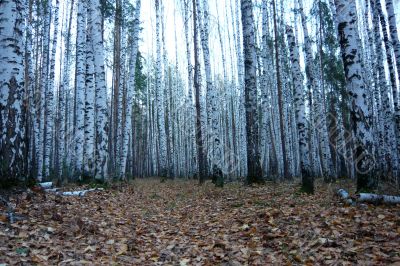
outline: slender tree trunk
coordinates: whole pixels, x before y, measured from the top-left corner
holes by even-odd
[[[51,15],[51,2],[49,1],[46,3],[44,3],[44,19],[43,38],[42,57],[41,76],[41,80],[39,81],[40,87],[40,94],[39,109],[37,114],[38,118],[38,141],[37,145],[38,153],[38,180],[40,181],[47,176],[45,161],[46,154],[45,146],[47,134],[46,133],[46,97],[48,93],[49,76],[50,54],[50,37]]]
[[[273,4],[274,29],[275,39],[275,54],[276,70],[277,82],[278,96],[279,114],[279,118],[280,132],[283,160],[284,178],[289,178],[289,170],[287,153],[286,146],[286,142],[284,122],[284,108],[283,104],[282,85],[280,69],[279,50],[279,46],[277,22],[276,5],[275,0],[271,3]]]
[[[257,60],[256,55],[253,8],[251,0],[241,0],[242,23],[243,37],[243,43],[245,67],[245,99],[246,121],[247,153],[247,166],[248,170],[247,179],[248,184],[263,182],[259,148],[258,116],[257,100],[256,69]]]
[[[55,74],[56,56],[58,36],[59,16],[59,2],[60,1],[56,0],[56,5],[54,11],[54,24],[52,46],[50,61],[49,76],[48,86],[46,90],[46,115],[45,113],[46,121],[46,129],[45,144],[44,160],[45,172],[45,177],[48,177],[50,174],[50,170],[52,169],[51,158],[53,152],[54,122],[54,106]]]
[[[159,176],[164,177],[167,175],[167,149],[166,136],[165,121],[164,98],[164,85],[162,81],[162,68],[161,41],[161,24],[160,12],[161,14],[160,0],[156,0],[156,44],[157,48],[156,78],[157,105],[157,123],[159,142],[160,147],[159,156]]]
[[[377,110],[382,112],[383,128],[383,132],[384,146],[383,144],[384,156],[383,161],[387,163],[383,164],[385,168],[383,172],[386,175],[384,176],[393,174],[397,175],[397,166],[398,162],[397,157],[397,150],[395,133],[393,125],[393,116],[391,102],[389,96],[389,87],[387,83],[385,70],[384,63],[384,55],[382,45],[382,41],[380,29],[379,24],[379,19],[380,1],[371,0],[371,6],[373,14],[373,20],[375,37],[376,53],[376,65],[378,69],[379,81],[378,88],[380,89],[381,99],[381,110]]]
[[[87,7],[87,13],[88,25],[86,35],[86,72],[85,95],[85,110],[84,108],[85,116],[85,133],[84,166],[84,170],[85,174],[94,178],[95,172],[95,130],[95,83],[94,52],[92,35],[93,35],[92,29],[93,17],[92,9]]]
[[[211,160],[211,175],[213,180],[217,186],[222,187],[223,185],[223,176],[221,164],[223,162],[222,153],[222,148],[220,134],[220,121],[218,111],[218,106],[219,102],[218,95],[216,90],[215,85],[212,79],[211,66],[210,54],[209,47],[209,29],[208,0],[203,0],[203,22],[201,25],[201,39],[205,69],[207,93],[207,105],[210,105],[207,109],[210,124],[208,124],[211,132],[209,133],[210,143],[208,150]]]
[[[24,64],[25,70],[24,69],[25,81],[25,112],[26,116],[25,123],[26,154],[23,156],[26,156],[25,160],[26,162],[26,172],[30,172],[30,177],[35,176],[36,171],[34,171],[35,147],[34,143],[35,141],[34,127],[35,115],[35,102],[34,97],[35,87],[34,80],[35,78],[33,58],[34,54],[33,49],[33,27],[32,25],[34,20],[33,17],[33,0],[27,0],[28,15],[26,29],[26,36]],[[1,114],[0,116],[0,122],[1,120]]]
[[[300,58],[297,44],[294,35],[292,27],[287,27],[287,35],[289,44],[291,63],[292,72],[293,76],[293,81],[295,89],[294,101],[297,125],[299,147],[300,151],[300,163],[302,179],[302,186],[303,190],[310,193],[314,193],[314,181],[311,172],[309,157],[309,143],[308,136],[309,136],[305,110],[305,91],[303,84],[303,75],[301,71],[300,62]]]
[[[58,176],[61,177],[66,167],[67,140],[67,127],[68,121],[67,102],[69,90],[70,82],[70,74],[71,52],[71,38],[72,18],[74,6],[74,0],[72,0],[70,4],[71,5],[70,12],[67,24],[67,30],[64,44],[65,46],[63,61],[62,84],[60,85],[59,98],[59,106],[58,135],[59,149],[58,153],[59,157],[58,159],[59,169]]]
[[[76,53],[75,92],[75,128],[74,132],[75,150],[75,161],[74,159],[75,169],[80,177],[83,164],[84,140],[85,135],[84,130],[85,100],[85,89],[86,67],[86,33],[85,35],[86,28],[86,24],[87,4],[86,0],[78,0],[77,30],[76,49]]]
[[[198,168],[199,182],[200,184],[204,183],[207,177],[206,157],[205,155],[203,142],[204,138],[203,137],[201,116],[200,95],[200,89],[199,76],[200,68],[199,59],[198,36],[197,18],[196,1],[200,0],[192,0],[193,8],[193,20],[194,42],[194,85],[195,97],[196,119],[196,142],[197,146]]]
[[[128,148],[129,142],[133,141],[132,134],[132,107],[134,103],[134,97],[136,88],[135,81],[135,74],[137,59],[139,40],[140,22],[140,18],[141,0],[137,0],[136,3],[134,17],[134,21],[132,37],[132,41],[130,55],[130,73],[127,86],[127,96],[126,117],[125,121],[123,138],[121,158],[121,170],[120,175],[126,177],[127,166]]]
[[[121,115],[123,106],[120,95],[122,95],[123,87],[120,88],[121,82],[121,31],[122,11],[121,0],[116,0],[114,27],[114,34],[113,67],[113,86],[111,116],[110,127],[110,139],[109,143],[110,149],[110,160],[111,168],[115,171],[120,171],[119,166],[119,152],[120,134],[119,130],[122,119]]]
[[[386,8],[388,16],[389,22],[389,27],[392,44],[396,61],[397,72],[397,76],[399,80],[400,78],[400,44],[397,27],[396,16],[395,14],[393,0],[386,0]]]
[[[373,158],[372,151],[373,141],[371,131],[371,117],[368,105],[368,95],[362,77],[363,70],[360,57],[360,41],[357,29],[357,13],[355,1],[335,0],[337,14],[342,14],[337,17],[338,25],[338,34],[346,80],[346,87],[351,99],[350,108],[350,113],[352,125],[352,129],[354,138],[354,154],[356,170],[357,184],[357,191],[374,189],[374,182],[371,175],[373,170]]]

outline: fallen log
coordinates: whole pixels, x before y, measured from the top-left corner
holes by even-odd
[[[48,189],[52,188],[53,184],[52,182],[42,182],[44,183],[39,183],[39,186],[44,189]]]
[[[378,204],[400,204],[400,196],[396,196],[382,195],[367,193],[360,193],[356,195],[357,201],[358,202],[362,202]]]
[[[53,183],[51,182],[42,182],[44,183],[39,183],[39,185],[45,192],[52,193],[56,193],[57,195],[66,196],[84,196],[86,193],[94,191],[101,191],[105,189],[101,188],[97,188],[84,190],[77,191],[73,191],[59,192],[60,188],[53,188]]]
[[[346,203],[349,204],[354,204],[354,201],[361,203],[385,204],[400,204],[400,196],[378,195],[379,194],[365,193],[360,193],[355,195],[355,197],[351,197],[349,193],[346,190],[342,189],[337,190],[337,194],[340,198],[342,200]]]
[[[53,191],[53,193],[58,191],[61,189],[59,188],[48,188],[50,189],[45,189],[45,192],[52,193]]]
[[[105,189],[101,188],[94,188],[96,189],[92,189],[77,191],[60,192],[55,192],[58,194],[64,196],[84,196],[86,193],[94,191],[102,191]]]
[[[343,189],[339,189],[337,193],[340,198],[346,203],[349,204],[353,204],[353,200],[350,197],[349,193],[345,190]]]

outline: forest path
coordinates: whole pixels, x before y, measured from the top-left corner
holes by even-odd
[[[0,263],[56,264],[67,265],[74,264],[165,265],[227,265],[304,264],[330,264],[340,262],[351,264],[386,264],[392,262],[400,263],[400,206],[376,206],[368,205],[353,207],[343,206],[333,195],[334,187],[318,185],[316,195],[308,196],[298,193],[299,187],[292,183],[275,184],[271,183],[257,187],[247,187],[237,184],[229,184],[222,189],[214,188],[210,182],[200,187],[193,181],[161,181],[153,180],[135,180],[130,186],[121,186],[103,191],[90,192],[83,197],[63,197],[50,194],[35,194],[32,198],[25,193],[15,198],[16,212],[25,215],[27,219],[11,225],[0,219]]]

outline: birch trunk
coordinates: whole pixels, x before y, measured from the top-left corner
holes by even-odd
[[[162,81],[162,71],[163,67],[162,63],[161,44],[161,19],[160,15],[161,11],[160,0],[155,0],[156,10],[156,49],[157,53],[156,72],[157,111],[157,123],[159,142],[159,174],[162,178],[167,175],[167,149],[166,136],[165,121],[164,98],[164,85]]]
[[[53,152],[53,148],[54,114],[54,92],[55,88],[54,84],[55,78],[55,74],[56,56],[58,36],[59,16],[59,2],[60,1],[56,0],[56,5],[54,11],[54,27],[52,45],[51,55],[50,59],[49,80],[48,85],[46,93],[46,131],[45,143],[44,162],[44,167],[45,177],[48,177],[52,168],[51,161],[51,156]]]
[[[108,147],[108,132],[109,128],[107,100],[107,91],[105,79],[104,53],[104,49],[102,33],[102,25],[101,6],[99,0],[89,0],[92,14],[92,35],[94,54],[95,80],[96,107],[96,174],[96,179],[104,180],[108,180],[108,160],[109,156]]]
[[[383,137],[384,141],[383,146],[384,156],[383,161],[386,161],[386,164],[384,165],[385,169],[383,169],[385,174],[392,174],[386,172],[388,171],[392,172],[397,175],[397,166],[398,162],[397,157],[397,151],[395,134],[393,124],[393,117],[391,103],[389,96],[389,87],[387,83],[385,69],[384,65],[382,41],[380,29],[379,24],[379,11],[380,1],[372,0],[371,3],[371,7],[373,14],[374,33],[376,49],[376,65],[378,69],[379,81],[378,86],[380,90],[381,98],[381,110],[377,110],[382,112],[383,128]]]
[[[216,90],[215,85],[212,79],[211,66],[210,54],[209,47],[209,29],[208,0],[203,0],[203,21],[201,31],[201,40],[203,52],[203,56],[205,68],[206,81],[207,97],[207,105],[211,105],[207,109],[207,116],[210,117],[210,124],[209,124],[211,132],[209,134],[210,144],[208,148],[209,155],[211,159],[211,174],[213,179],[217,186],[223,186],[223,176],[221,163],[223,162],[222,153],[222,149],[220,133],[220,122],[218,110],[218,106],[219,102],[218,95]]]
[[[386,8],[388,16],[389,27],[391,39],[395,57],[396,62],[397,74],[397,78],[400,79],[400,44],[397,27],[396,16],[395,14],[393,0],[386,0]],[[399,103],[394,103],[397,104]]]
[[[286,147],[286,143],[285,124],[284,125],[285,116],[283,93],[283,86],[281,74],[280,58],[279,47],[279,42],[278,38],[279,38],[277,21],[276,0],[272,1],[273,11],[274,35],[275,41],[274,39],[275,61],[276,73],[277,89],[278,111],[279,117],[277,118],[279,122],[279,136],[281,152],[283,163],[283,174],[284,178],[289,178],[289,165],[287,151]]]
[[[357,172],[356,174],[357,180],[357,191],[374,188],[374,182],[371,176],[371,172],[373,169],[373,158],[372,151],[373,141],[370,122],[371,116],[368,104],[367,92],[362,77],[363,70],[361,62],[359,48],[360,41],[357,29],[357,13],[355,1],[335,0],[337,14],[342,14],[337,17],[338,25],[338,33],[345,73],[346,81],[346,88],[349,94],[351,100],[350,105],[350,114],[352,122],[352,129],[354,136],[354,160]]]
[[[127,97],[126,115],[124,129],[122,148],[121,165],[121,170],[120,174],[123,176],[126,176],[128,149],[129,142],[133,141],[132,134],[132,107],[134,103],[134,98],[136,86],[135,85],[135,73],[139,41],[140,19],[141,0],[137,0],[135,10],[134,17],[134,21],[132,37],[132,42],[130,54],[130,70],[127,87],[127,92],[126,99]]]
[[[294,35],[292,27],[287,27],[286,31],[290,50],[291,68],[293,77],[294,89],[295,87],[294,103],[297,123],[298,139],[300,155],[300,163],[302,179],[302,186],[304,191],[314,192],[314,181],[311,172],[309,157],[309,145],[308,136],[309,136],[307,124],[308,124],[306,117],[305,108],[305,90],[303,86],[303,76],[300,65],[300,58],[297,44]]]
[[[84,147],[84,143],[85,133],[84,134],[85,126],[85,88],[86,66],[86,36],[85,32],[86,28],[87,0],[78,0],[77,28],[76,45],[76,53],[75,92],[75,119],[74,128],[75,156],[74,160],[75,164],[74,166],[77,173],[80,176],[82,172]]]
[[[44,164],[46,153],[45,155],[46,132],[46,98],[48,89],[49,77],[49,73],[50,57],[49,53],[50,45],[50,36],[51,14],[51,3],[52,2],[48,1],[44,13],[43,42],[42,55],[42,59],[41,80],[39,81],[40,87],[40,99],[38,105],[39,110],[37,114],[38,118],[38,140],[37,145],[38,153],[37,151],[38,165],[38,180],[41,181],[46,175],[45,167],[46,169],[45,162]]]
[[[4,0],[0,2],[0,55],[0,122],[0,178],[3,182],[9,180],[23,180],[24,176],[24,165],[25,143],[23,103],[24,87],[24,68],[23,64],[24,48],[23,44],[24,22],[24,1],[14,0]]]
[[[257,62],[255,41],[254,22],[253,8],[251,0],[241,0],[242,23],[243,37],[244,60],[245,72],[244,79],[245,77],[245,99],[246,121],[247,153],[247,167],[248,171],[247,178],[247,183],[251,184],[254,183],[259,183],[263,181],[262,175],[262,171],[260,163],[259,140],[258,123],[257,93],[256,66]]]
[[[306,18],[303,7],[303,0],[299,0],[300,12],[302,22],[304,37],[305,45],[306,69],[308,89],[311,93],[315,95],[315,98],[313,102],[315,104],[315,114],[314,119],[310,122],[312,122],[318,136],[321,140],[321,145],[323,173],[325,179],[329,180],[332,175],[332,161],[331,154],[329,146],[328,129],[327,130],[326,116],[324,104],[323,104],[325,95],[321,92],[318,82],[313,61],[312,48],[312,41],[309,36],[307,27]],[[310,111],[312,114],[314,111],[312,109]],[[313,106],[313,104],[311,104],[311,109]]]
[[[199,78],[200,71],[199,58],[198,35],[198,23],[197,18],[196,1],[200,0],[192,0],[193,8],[193,15],[194,49],[194,88],[195,96],[196,118],[196,124],[195,128],[197,149],[198,169],[199,183],[201,184],[205,182],[207,175],[207,159],[204,151],[204,147],[203,143],[204,139],[203,134],[201,107],[200,96],[200,76]]]
[[[85,103],[84,108],[85,118],[85,122],[84,126],[85,130],[85,146],[83,158],[84,158],[84,169],[85,175],[91,176],[95,176],[95,129],[95,83],[94,54],[93,41],[92,37],[93,33],[92,23],[93,17],[92,10],[89,6],[87,9],[87,24],[88,26],[86,30],[86,72],[85,95]]]
[[[67,27],[65,39],[64,44],[65,48],[63,58],[63,64],[62,79],[59,91],[58,102],[59,107],[58,108],[58,122],[57,120],[58,128],[57,126],[58,134],[58,165],[59,167],[58,176],[61,177],[65,169],[66,163],[67,141],[66,143],[67,124],[67,120],[68,116],[66,112],[67,108],[67,97],[69,91],[70,81],[71,46],[71,36],[72,20],[72,16],[74,5],[74,1],[71,1],[70,13],[66,23]]]

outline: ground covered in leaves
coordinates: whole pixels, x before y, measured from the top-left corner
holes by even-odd
[[[268,184],[264,186],[248,187],[237,184],[231,184],[222,189],[214,188],[211,183],[200,187],[194,181],[169,181],[162,183],[158,180],[137,180],[131,184],[89,193],[82,197],[63,197],[50,194],[25,192],[10,198],[16,213],[24,218],[11,225],[4,216],[0,216],[0,263],[11,264],[67,265],[98,264],[137,265],[275,265],[327,264],[348,265],[358,265],[400,263],[400,206],[376,206],[370,205],[344,206],[334,195],[332,187],[318,186],[316,195],[310,196],[300,194],[298,184]],[[0,213],[5,211],[0,204]]]

